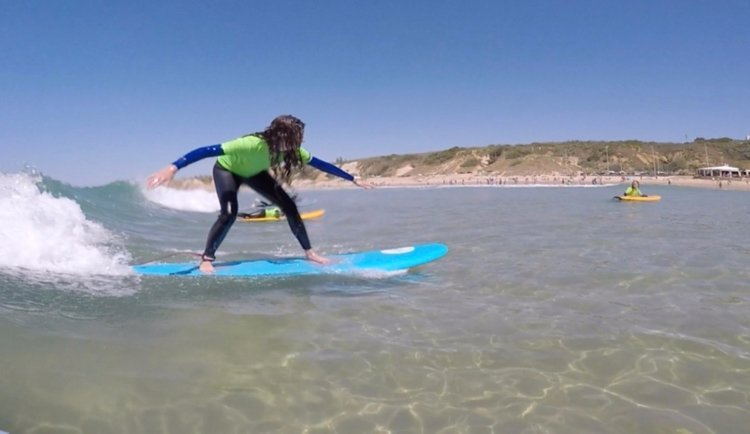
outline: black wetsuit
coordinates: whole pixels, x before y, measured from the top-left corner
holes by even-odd
[[[237,196],[240,185],[244,184],[248,186],[272,203],[278,206],[286,217],[290,228],[304,250],[311,250],[311,244],[295,203],[277,181],[266,171],[247,178],[231,173],[216,162],[213,169],[213,175],[215,186],[221,209],[218,217],[209,232],[204,253],[204,259],[214,260],[216,251],[237,218],[238,210],[238,201]]]

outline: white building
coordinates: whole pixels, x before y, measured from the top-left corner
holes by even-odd
[[[750,175],[750,170],[744,170],[724,164],[721,166],[705,167],[697,169],[696,176],[705,177],[729,177],[727,178],[746,176]]]

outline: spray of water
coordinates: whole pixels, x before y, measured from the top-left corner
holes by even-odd
[[[151,190],[141,186],[143,196],[150,201],[165,207],[181,211],[213,213],[219,210],[219,204],[215,193],[207,190],[197,189],[184,190],[162,187]]]
[[[127,264],[129,256],[116,236],[98,223],[88,220],[77,202],[64,197],[56,197],[40,189],[41,177],[34,173],[20,173],[8,174],[0,173],[0,267],[6,268],[77,275],[120,275],[130,273]]]

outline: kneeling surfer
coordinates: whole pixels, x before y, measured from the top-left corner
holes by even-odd
[[[647,195],[643,194],[642,193],[639,189],[639,181],[635,180],[631,182],[631,184],[626,190],[624,194],[624,196],[642,197],[647,197]]]

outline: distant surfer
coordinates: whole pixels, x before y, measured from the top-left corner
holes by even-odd
[[[274,218],[279,219],[285,216],[279,207],[263,200],[256,200],[252,206],[258,210],[250,212],[238,212],[238,218],[244,219],[261,218]],[[291,194],[290,199],[296,203],[298,200],[297,194]]]
[[[276,206],[269,206],[257,211],[249,213],[238,213],[238,217],[244,219],[265,218],[280,219],[284,215],[280,208]]]
[[[642,197],[647,197],[647,195],[643,194],[642,193],[639,189],[639,181],[635,180],[633,180],[631,184],[626,190],[624,194],[624,196]]]
[[[151,189],[171,181],[177,171],[186,166],[207,157],[218,157],[213,169],[213,178],[220,205],[220,214],[209,232],[199,267],[202,272],[209,273],[214,271],[213,263],[216,252],[238,215],[237,193],[241,184],[246,184],[266,199],[277,206],[286,217],[291,230],[301,245],[308,260],[323,264],[328,263],[328,259],[316,253],[312,248],[305,227],[295,203],[282,187],[283,182],[290,185],[294,172],[308,164],[317,169],[352,182],[363,188],[373,188],[370,184],[356,179],[349,173],[329,163],[312,156],[308,151],[301,147],[304,133],[304,123],[292,115],[282,115],[274,119],[264,131],[249,134],[227,142],[195,149],[147,178],[147,186]]]

